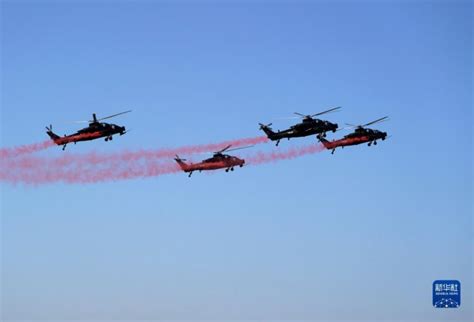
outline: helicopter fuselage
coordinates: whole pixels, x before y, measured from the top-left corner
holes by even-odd
[[[367,142],[369,146],[373,144],[376,145],[378,139],[385,140],[387,136],[387,133],[381,131],[369,129],[356,129],[354,132],[349,134],[338,140],[329,141],[320,136],[318,136],[319,141],[323,144],[326,149],[332,150],[332,153],[334,153],[335,149],[339,147],[349,146],[362,144]]]
[[[188,175],[191,176],[192,172],[197,171],[201,172],[202,171],[225,169],[227,173],[229,170],[233,171],[236,166],[242,167],[246,161],[237,157],[223,154],[220,155],[217,155],[198,163],[186,163],[182,160],[178,158],[175,159],[178,164],[183,171],[187,173],[191,173]]]
[[[78,131],[74,134],[68,135],[61,137],[54,133],[52,129],[48,129],[47,133],[54,142],[55,144],[65,146],[70,143],[74,143],[82,141],[88,141],[103,138],[107,141],[112,140],[112,136],[116,134],[120,134],[121,135],[125,134],[126,130],[124,126],[120,126],[115,124],[103,123],[95,122],[97,123],[92,123],[87,127]]]
[[[286,138],[288,139],[293,138],[300,137],[304,137],[312,135],[317,135],[321,134],[324,135],[328,132],[334,132],[338,129],[338,124],[332,123],[328,121],[323,121],[315,119],[305,120],[285,130],[274,132],[270,127],[265,125],[261,125],[261,129],[265,132],[268,138],[273,141],[279,141]]]

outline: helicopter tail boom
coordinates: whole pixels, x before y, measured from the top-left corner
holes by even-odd
[[[328,143],[329,141],[322,136],[324,135],[317,135],[317,139],[322,143],[325,144],[323,143]]]
[[[332,143],[326,139],[321,135],[317,135],[317,139],[321,142],[326,149],[333,149],[334,147]]]

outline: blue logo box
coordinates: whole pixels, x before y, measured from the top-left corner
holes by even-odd
[[[432,285],[433,289],[432,292],[433,296],[432,303],[435,308],[458,308],[461,304],[461,285],[459,281],[455,280],[435,280]]]

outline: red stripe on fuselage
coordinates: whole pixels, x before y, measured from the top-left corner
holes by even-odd
[[[75,142],[93,140],[105,136],[102,132],[98,131],[94,132],[88,133],[75,134],[67,136],[54,139],[54,142],[58,145],[62,145]]]
[[[193,171],[197,171],[214,170],[233,167],[235,166],[239,166],[244,164],[244,161],[239,159],[239,160],[220,161],[216,162],[209,162],[192,164],[182,165],[182,169],[187,172]]]
[[[338,140],[333,141],[323,142],[323,145],[328,149],[333,149],[339,147],[347,146],[356,145],[364,143],[371,141],[371,139],[367,136],[363,136],[361,137],[349,138],[345,138]]]

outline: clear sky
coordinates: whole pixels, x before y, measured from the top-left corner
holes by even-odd
[[[330,121],[361,124],[389,114],[391,120],[376,126],[393,136],[375,147],[363,145],[338,151],[332,156],[328,151],[293,160],[239,169],[231,173],[196,174],[190,179],[183,173],[154,178],[84,185],[51,184],[38,187],[1,184],[2,321],[67,319],[84,320],[278,320],[471,320],[473,314],[472,140],[472,3],[458,1],[302,2],[222,2],[77,1],[66,4],[2,0],[1,30],[1,147],[44,141],[44,126],[51,123],[61,135],[78,129],[71,121],[88,119],[93,112],[106,116],[132,107],[133,113],[113,120],[134,130],[108,144],[101,140],[69,147],[65,153],[179,146],[259,135],[258,122],[270,122],[282,129],[292,124],[290,120],[277,120],[294,112],[315,113],[331,106],[344,106],[340,112],[326,116]],[[462,286],[462,304],[459,309],[442,310],[431,307],[431,285],[435,279],[458,279]],[[315,137],[280,143],[284,146],[316,143]],[[41,153],[61,156],[60,147]]]

